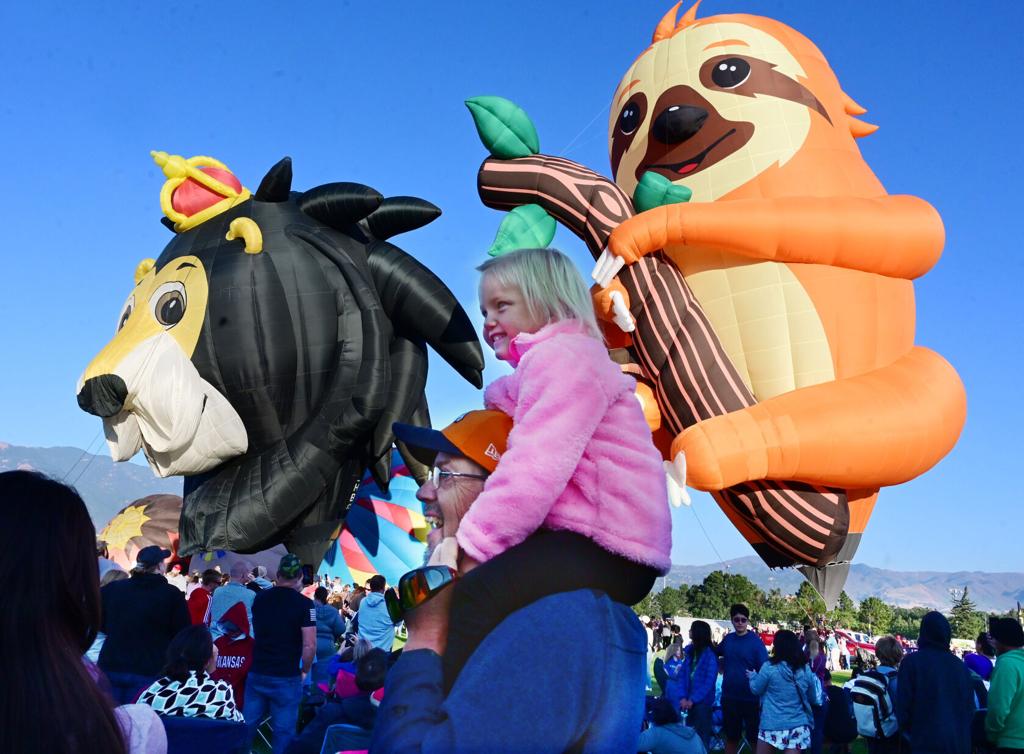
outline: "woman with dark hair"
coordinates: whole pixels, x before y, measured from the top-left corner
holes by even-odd
[[[49,752],[124,754],[164,754],[167,745],[163,726],[151,710],[138,704],[115,708],[113,701],[97,686],[98,670],[82,657],[99,633],[101,608],[95,550],[95,530],[83,501],[72,488],[31,471],[0,472],[0,504],[5,515],[0,531],[0,579],[4,585],[4,608],[0,613],[0,660],[4,681],[0,711],[0,751],[9,754]]]
[[[712,730],[712,716],[718,671],[718,662],[712,638],[711,627],[706,621],[697,620],[692,623],[689,632],[691,642],[686,648],[682,668],[678,678],[680,695],[679,708],[687,713],[686,724],[696,730],[705,747],[709,747]]]
[[[179,632],[170,643],[161,677],[143,692],[139,698],[139,703],[149,705],[159,714],[169,716],[202,717],[240,722],[245,720],[235,704],[233,689],[227,681],[212,679],[211,674],[215,671],[218,652],[209,630],[205,625],[200,624],[187,627]]]
[[[653,754],[704,754],[707,749],[695,729],[686,726],[681,720],[679,711],[675,704],[665,697],[659,697],[651,703],[651,718],[652,726],[642,732],[637,746],[637,750]]]
[[[776,749],[791,754],[811,748],[811,729],[813,722],[813,705],[817,703],[817,686],[814,675],[808,668],[806,655],[796,634],[787,630],[780,630],[775,634],[771,659],[759,671],[747,671],[751,691],[762,699],[757,754],[767,754]]]

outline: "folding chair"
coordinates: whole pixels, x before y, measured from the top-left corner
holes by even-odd
[[[372,735],[370,731],[351,724],[340,723],[328,727],[320,754],[334,754],[345,751],[360,751],[368,749]]]
[[[225,720],[217,720],[199,717],[161,716],[168,742],[167,754],[249,754],[249,728],[245,723]]]

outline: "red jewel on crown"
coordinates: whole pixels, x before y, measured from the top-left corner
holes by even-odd
[[[196,226],[250,198],[251,194],[225,165],[211,157],[197,156],[186,159],[180,156],[155,151],[151,154],[167,178],[161,190],[160,201],[163,212],[174,224],[176,232],[182,232]]]
[[[187,178],[172,194],[172,205],[175,211],[187,216],[191,216],[223,200],[224,196],[210,189],[191,178]],[[214,167],[199,167],[198,169],[226,185],[230,186],[240,193],[242,189],[242,183],[229,171]]]

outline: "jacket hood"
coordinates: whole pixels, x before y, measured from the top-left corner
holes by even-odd
[[[384,601],[384,594],[376,592],[368,592],[365,596],[362,602],[367,604],[371,607],[375,607]]]
[[[945,616],[935,610],[928,613],[922,618],[918,643],[918,647],[922,649],[927,648],[949,651],[951,639],[951,627]]]
[[[218,622],[221,628],[228,635],[235,639],[244,638],[249,635],[250,629],[248,617],[244,603],[240,602],[236,602],[226,611]]]

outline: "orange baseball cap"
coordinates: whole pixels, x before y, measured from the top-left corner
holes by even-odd
[[[459,455],[467,457],[491,473],[496,469],[498,462],[507,449],[507,440],[513,425],[511,417],[498,410],[474,410],[464,414],[440,431],[429,428],[399,423],[393,423],[393,431],[398,440],[411,448]]]

